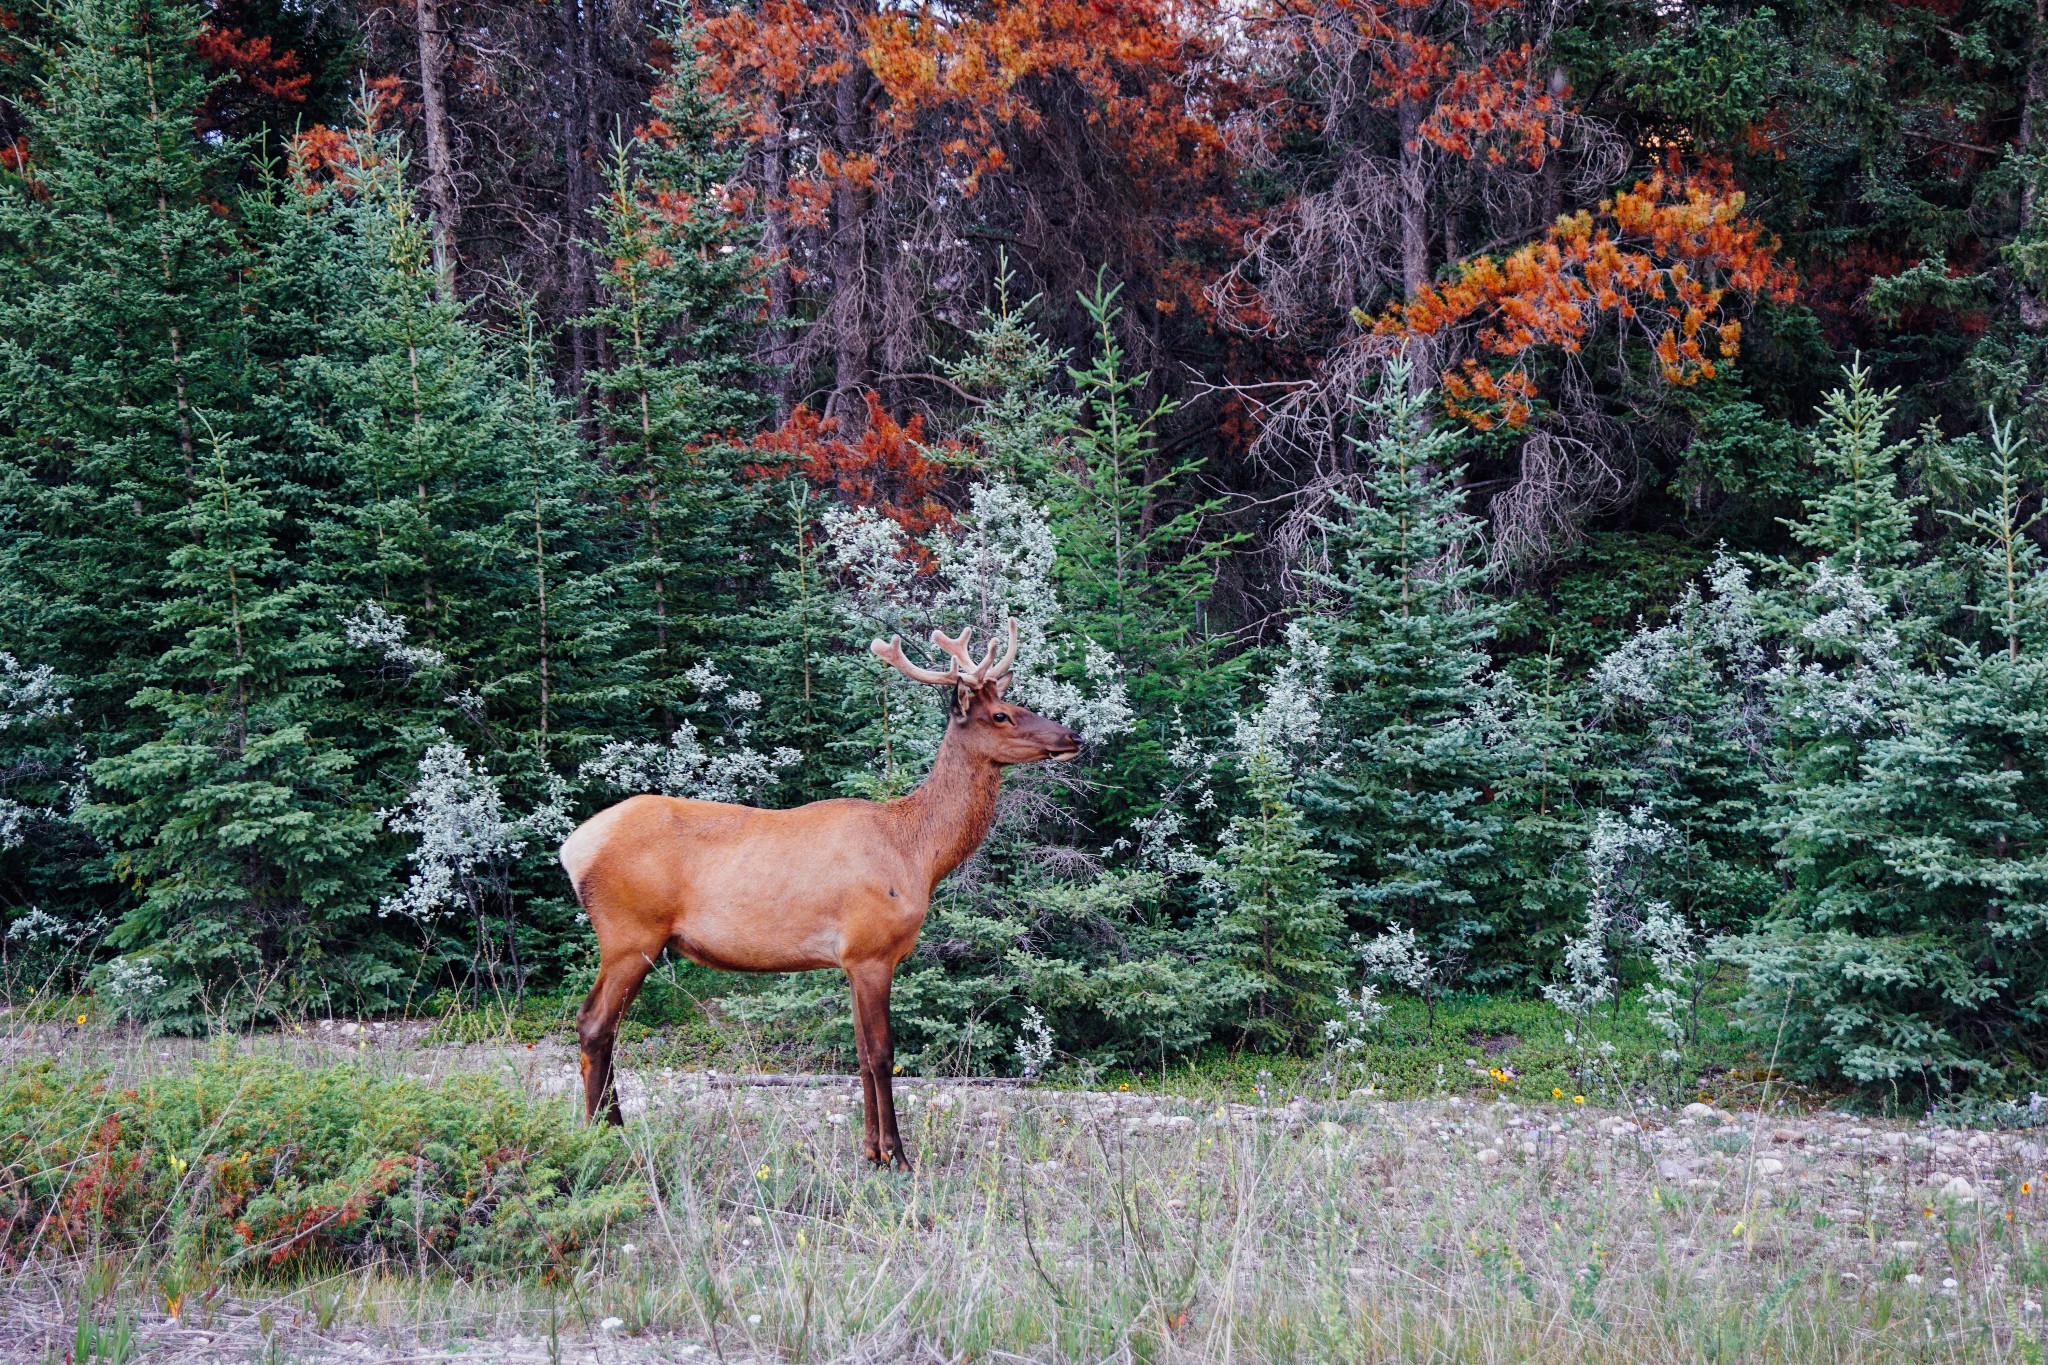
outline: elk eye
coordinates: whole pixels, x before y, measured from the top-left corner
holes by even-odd
[[[1006,724],[1011,723],[1011,717],[1008,713],[1000,712],[995,712],[992,716],[993,721],[997,723]]]

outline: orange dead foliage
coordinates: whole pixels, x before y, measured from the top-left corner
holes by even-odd
[[[838,422],[800,406],[782,426],[753,440],[752,449],[763,458],[745,467],[747,477],[757,479],[780,478],[796,472],[819,487],[836,490],[847,502],[873,508],[897,523],[910,536],[917,537],[949,522],[952,514],[938,498],[951,462],[963,456],[962,448],[950,441],[933,446],[925,440],[921,415],[899,423],[887,413],[876,394],[866,393],[866,427],[856,443],[837,436]]]
[[[1536,168],[1558,143],[1553,124],[1570,91],[1552,91],[1537,70],[1539,54],[1528,42],[1491,52],[1486,35],[1497,20],[1512,19],[1523,9],[1523,0],[1280,0],[1264,8],[1255,21],[1291,33],[1295,42],[1330,43],[1339,27],[1367,60],[1367,80],[1375,100],[1388,108],[1408,102],[1417,107],[1416,145],[1425,142],[1466,160],[1481,159],[1498,166],[1515,160]]]
[[[1170,218],[1164,240],[1234,241],[1245,227],[1212,188],[1231,183],[1220,121],[1229,99],[1217,74],[1220,27],[1206,6],[1151,0],[1004,0],[970,8],[877,8],[765,0],[757,5],[697,12],[712,87],[745,112],[738,133],[751,139],[775,138],[808,121],[812,135],[775,202],[762,206],[799,229],[824,227],[835,190],[875,193],[904,177],[923,177],[936,158],[947,170],[950,191],[964,197],[979,193],[987,179],[1008,169],[1016,141],[1062,119],[1105,156],[1134,201]],[[880,90],[870,127],[855,145],[840,144],[834,87],[856,68],[865,68]],[[1201,280],[1171,300],[1201,310]],[[1139,221],[1130,222],[1131,246],[1150,256]]]
[[[1686,386],[1714,376],[1717,361],[1738,353],[1741,323],[1723,311],[1731,294],[1791,301],[1797,277],[1777,259],[1778,241],[1744,213],[1744,196],[1718,174],[1682,175],[1668,170],[1551,226],[1542,238],[1500,258],[1478,257],[1460,265],[1456,279],[1426,287],[1404,303],[1358,321],[1381,337],[1440,336],[1467,328],[1477,349],[1494,360],[1468,358],[1442,376],[1447,409],[1481,430],[1525,425],[1537,390],[1525,367],[1529,354],[1544,345],[1575,353],[1602,319],[1647,338],[1666,383]]]
[[[215,76],[240,80],[276,100],[302,104],[312,80],[296,51],[274,52],[271,38],[265,34],[252,37],[233,27],[214,28],[211,23],[202,26],[195,47]]]

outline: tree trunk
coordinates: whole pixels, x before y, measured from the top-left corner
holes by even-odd
[[[435,263],[444,297],[453,299],[456,287],[456,236],[459,219],[444,83],[448,46],[441,0],[417,0],[418,59],[428,170],[425,190],[433,220],[433,246]]]
[[[1412,299],[1429,281],[1427,205],[1427,162],[1419,131],[1423,116],[1419,101],[1403,99],[1397,108],[1400,142],[1398,167],[1401,264],[1405,297]],[[1423,355],[1415,355],[1410,380],[1411,389],[1418,393],[1429,386],[1432,369]],[[1418,348],[1411,342],[1411,353]]]
[[[562,7],[566,97],[561,122],[562,151],[565,165],[565,215],[564,244],[568,307],[571,318],[582,319],[596,305],[592,259],[581,238],[588,229],[594,197],[594,170],[586,135],[593,118],[592,75],[585,61],[588,51],[585,39],[588,26],[581,0],[566,0]],[[588,327],[572,324],[569,329],[570,349],[569,386],[586,441],[595,445],[594,414],[587,376],[595,366],[595,342]]]
[[[785,202],[788,178],[788,149],[781,109],[773,94],[763,98],[762,111],[763,200],[765,205],[763,247],[768,263],[765,345],[778,423],[787,421],[793,407],[794,376],[790,373],[788,345],[792,279],[787,258],[789,249],[788,217]]]
[[[2044,50],[2044,40],[2048,40],[2048,0],[2035,0],[2035,18],[2029,41],[2025,96],[2017,137],[2018,147],[2023,155],[2038,155],[2040,105],[2048,96],[2048,50]],[[2018,309],[2023,325],[2036,332],[2048,326],[2048,304],[2031,284],[2023,279],[2017,292]],[[2026,240],[2032,233],[2039,214],[2036,173],[2023,173],[2020,206],[2019,239]]]
[[[1545,146],[1541,173],[1540,209],[1541,220],[1537,227],[1546,228],[1556,221],[1563,209],[1562,148]],[[1569,87],[1568,77],[1564,67],[1554,66],[1549,76],[1548,89],[1555,110],[1562,110],[1564,96]],[[1560,126],[1562,121],[1554,118],[1553,126]]]
[[[862,193],[842,177],[834,190],[832,205],[834,320],[834,389],[826,410],[847,426],[859,423],[865,410],[860,394],[868,379],[866,326],[870,312],[866,296],[865,239],[867,230]],[[834,100],[835,140],[842,155],[851,156],[861,151],[861,118],[868,72],[856,58],[837,82]]]

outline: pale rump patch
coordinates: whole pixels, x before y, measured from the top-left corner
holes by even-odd
[[[603,810],[576,828],[563,843],[558,855],[560,862],[580,897],[584,875],[592,861],[605,844],[608,833],[620,817],[623,803]]]

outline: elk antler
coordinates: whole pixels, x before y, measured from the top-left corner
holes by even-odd
[[[1007,621],[1007,647],[1000,660],[995,659],[1000,642],[992,638],[982,657],[977,661],[967,647],[972,629],[964,629],[958,638],[949,637],[935,630],[932,637],[934,645],[955,660],[961,684],[975,688],[983,687],[1005,676],[1013,665],[1018,645],[1018,621],[1013,617]]]
[[[957,664],[943,673],[916,665],[907,658],[900,644],[900,637],[892,636],[886,643],[878,639],[871,641],[871,652],[914,681],[937,686],[950,686],[960,682],[960,672]]]
[[[914,681],[938,686],[955,685],[981,688],[1007,675],[1013,666],[1018,646],[1018,621],[1011,617],[1007,623],[1008,641],[1000,660],[995,657],[1000,643],[992,639],[979,661],[968,648],[972,628],[964,629],[959,637],[950,637],[936,630],[931,634],[934,645],[954,661],[952,667],[944,672],[922,667],[911,662],[903,652],[899,637],[892,636],[886,643],[878,639],[871,642],[871,651]]]

